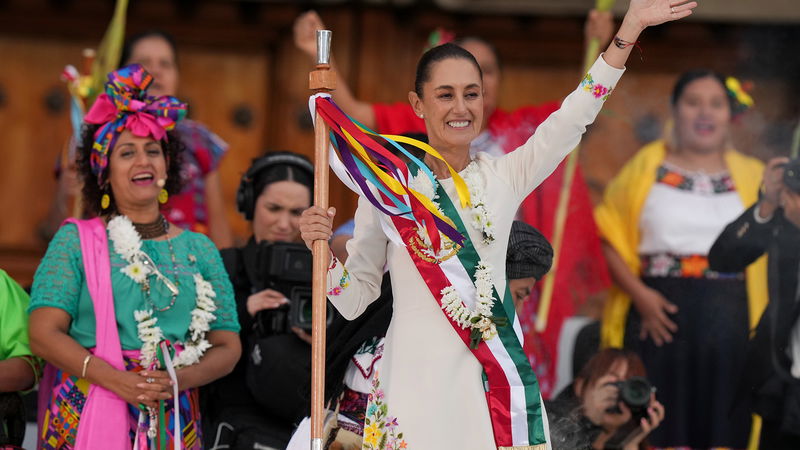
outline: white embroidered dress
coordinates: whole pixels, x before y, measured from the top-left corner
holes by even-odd
[[[393,317],[386,336],[382,366],[373,381],[373,400],[367,407],[367,419],[383,407],[389,419],[385,428],[365,427],[364,448],[455,449],[487,450],[496,448],[481,375],[482,367],[455,331],[423,280],[407,251],[387,238],[379,221],[386,219],[367,201],[360,197],[355,217],[355,235],[347,244],[349,256],[345,266],[338,262],[328,273],[329,298],[342,315],[349,319],[357,317],[378,297],[384,265],[389,265],[394,298]],[[471,225],[470,208],[461,208],[452,179],[448,178],[440,181],[455,205],[482,260],[491,264],[496,290],[502,294],[506,289],[505,266],[506,250],[512,222],[522,200],[551,173],[569,152],[578,144],[587,125],[592,123],[623,71],[608,66],[601,56],[581,83],[564,101],[561,108],[550,116],[524,145],[504,156],[496,157],[481,153],[475,159],[482,181],[487,204],[496,229],[496,240],[488,245],[483,243],[481,232]],[[549,436],[545,417],[545,435]],[[515,320],[515,329],[519,330],[519,322]]]

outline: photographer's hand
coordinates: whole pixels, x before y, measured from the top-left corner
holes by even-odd
[[[255,316],[257,312],[268,309],[274,309],[288,303],[288,299],[281,293],[271,289],[266,289],[249,296],[246,305],[247,310],[250,316]]]
[[[648,408],[648,418],[642,418],[640,421],[640,428],[631,438],[624,447],[624,450],[637,450],[640,444],[652,430],[658,427],[660,423],[665,418],[665,410],[663,405],[655,399],[655,394],[652,394],[650,406]]]
[[[587,386],[585,392],[580,396],[584,399],[582,403],[584,414],[591,422],[597,425],[605,427],[607,419],[606,416],[612,415],[607,411],[616,405],[619,393],[619,389],[614,383],[621,380],[619,377],[613,374],[609,374],[601,377],[590,386]],[[618,416],[618,413],[613,415]]]
[[[781,194],[784,189],[783,178],[784,169],[783,167],[790,159],[783,157],[770,159],[765,168],[763,178],[763,195],[760,200],[758,210],[759,214],[762,219],[767,219],[773,215],[776,209],[780,207],[781,203]]]
[[[657,291],[648,287],[644,287],[637,295],[633,296],[633,301],[641,317],[642,322],[641,324],[640,339],[645,340],[649,335],[657,346],[672,342],[672,334],[678,331],[678,326],[670,319],[668,314],[674,314],[678,312],[678,307],[674,304],[668,301]]]

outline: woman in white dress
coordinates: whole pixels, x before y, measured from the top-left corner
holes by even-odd
[[[450,43],[427,51],[418,64],[415,90],[408,94],[413,109],[425,122],[430,143],[443,159],[427,154],[423,161],[435,176],[435,181],[419,172],[408,185],[432,200],[464,239],[460,246],[443,236],[441,247],[425,233],[426,227],[398,217],[385,216],[362,196],[356,213],[354,238],[347,245],[349,255],[345,265],[331,255],[328,273],[328,297],[345,318],[357,317],[378,297],[384,265],[391,273],[394,301],[393,317],[386,336],[381,368],[374,376],[365,420],[364,449],[549,449],[547,423],[535,376],[522,350],[521,335],[504,274],[507,242],[512,222],[522,200],[547,177],[576,145],[616,85],[632,48],[644,28],[688,16],[697,3],[671,0],[632,0],[617,36],[576,89],[523,146],[499,158],[481,153],[472,160],[469,153],[470,143],[480,131],[483,118],[482,75],[473,55]],[[334,211],[312,206],[301,217],[301,235],[310,249],[313,240],[330,238]]]

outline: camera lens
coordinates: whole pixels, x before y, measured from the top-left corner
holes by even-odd
[[[645,407],[649,404],[652,391],[652,387],[648,380],[642,377],[631,377],[623,382],[620,386],[620,399],[627,405],[632,408],[641,408]]]
[[[793,159],[784,165],[784,170],[783,181],[786,186],[793,191],[800,194],[800,159]]]

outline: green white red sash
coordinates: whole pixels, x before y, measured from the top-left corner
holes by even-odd
[[[443,289],[450,286],[454,287],[467,307],[474,308],[476,301],[475,272],[480,258],[454,203],[440,184],[436,182],[439,206],[446,220],[445,224],[457,230],[460,239],[455,240],[461,247],[454,256],[433,262],[420,251],[418,230],[434,231],[436,236],[429,235],[433,254],[439,251],[439,230],[432,226],[432,214],[421,220],[411,198],[419,194],[407,188],[410,180],[418,171],[424,171],[423,176],[430,174],[430,170],[420,160],[412,159],[412,163],[399,167],[398,161],[381,152],[384,148],[370,141],[375,134],[353,123],[337,109],[329,98],[317,95],[309,101],[314,118],[316,108],[331,128],[334,146],[342,155],[330,151],[330,167],[345,185],[361,196],[366,198],[383,214],[381,224],[386,236],[396,244],[405,247],[434,298],[441,307]],[[503,301],[494,301],[492,316],[507,320],[507,325],[497,327],[497,336],[479,343],[477,348],[470,348],[470,329],[464,329],[444,313],[454,330],[484,368],[484,386],[496,444],[499,448],[544,449],[546,445],[542,404],[537,379],[522,348],[522,335],[509,292],[507,288]],[[364,167],[377,167],[385,171],[380,174],[369,173]],[[355,158],[363,158],[365,154],[375,157],[371,164]],[[385,183],[386,174],[394,179],[392,183]],[[495,286],[493,293],[495,299],[500,299]],[[390,137],[379,135],[383,139],[395,141]],[[422,149],[428,151],[424,143],[419,143]]]

